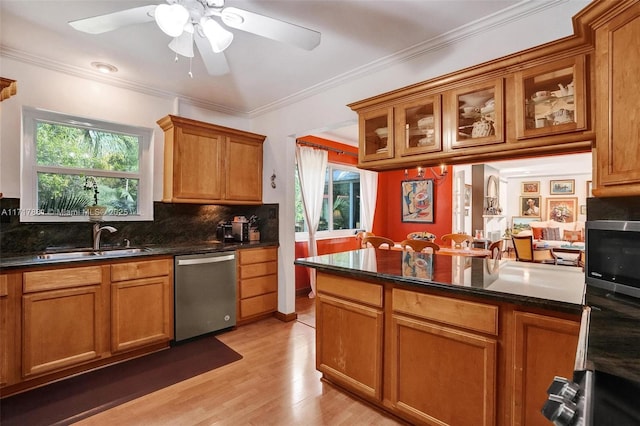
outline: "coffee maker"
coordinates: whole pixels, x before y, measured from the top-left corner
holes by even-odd
[[[232,226],[231,222],[227,221],[222,221],[218,223],[216,230],[216,237],[218,241],[223,242],[227,242],[234,241]]]

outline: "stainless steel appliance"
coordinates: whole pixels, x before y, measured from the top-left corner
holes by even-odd
[[[232,221],[232,234],[235,241],[241,242],[245,242],[249,241],[249,222],[244,222]]]
[[[587,284],[614,292],[640,298],[640,240],[640,221],[608,220],[586,221],[586,232],[585,271]]]
[[[236,326],[236,266],[235,251],[175,256],[175,342],[231,327]]]

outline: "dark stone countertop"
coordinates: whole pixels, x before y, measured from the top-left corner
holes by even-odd
[[[591,309],[586,356],[588,368],[640,383],[640,300],[629,296],[615,294],[609,291],[588,285],[586,295],[586,300]]]
[[[210,253],[260,247],[278,246],[278,242],[227,242],[223,243],[216,241],[205,241],[201,242],[160,245],[150,245],[144,246],[144,251],[136,253],[124,253],[112,254],[108,256],[89,256],[78,258],[50,259],[41,259],[37,256],[41,253],[11,257],[0,257],[0,268],[4,271],[13,269],[28,268],[47,267],[53,265],[101,262],[126,258],[141,258],[153,256],[168,255],[172,256],[205,253]],[[73,250],[91,250],[91,248],[79,248]],[[109,247],[103,247],[102,250],[109,250]]]
[[[570,313],[581,314],[584,300],[584,273],[578,267],[537,264],[504,260],[496,261],[492,259],[408,252],[369,248],[320,256],[297,259],[294,264],[353,278],[376,282],[385,282],[441,290],[456,294],[475,296],[492,300],[536,307]]]

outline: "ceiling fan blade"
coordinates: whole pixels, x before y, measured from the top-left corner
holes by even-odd
[[[154,20],[153,12],[158,5],[149,5],[123,10],[116,12],[68,22],[76,30],[92,34],[98,34],[114,30],[129,25],[149,22]]]
[[[201,57],[209,74],[215,76],[223,75],[230,72],[229,65],[223,52],[217,53],[213,52],[211,45],[207,39],[203,37],[196,31],[193,37]]]
[[[294,45],[307,50],[312,50],[320,43],[321,35],[319,32],[296,25],[255,13],[233,7],[226,7],[221,12],[221,17],[223,22],[228,26],[278,41]]]

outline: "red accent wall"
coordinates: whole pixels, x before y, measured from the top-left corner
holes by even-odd
[[[434,223],[403,223],[401,219],[402,213],[402,204],[401,183],[405,178],[403,170],[381,172],[378,176],[378,195],[374,220],[373,232],[377,235],[385,236],[396,241],[403,241],[408,233],[416,231],[428,231],[439,237],[444,234],[452,232],[452,188],[451,167],[447,167],[447,176],[440,182],[434,181]],[[416,169],[409,169],[410,179],[417,175]],[[426,169],[427,177],[431,172]]]
[[[396,241],[402,241],[408,233],[416,231],[426,231],[434,233],[439,237],[444,234],[452,232],[452,188],[451,167],[447,167],[448,173],[442,182],[434,182],[434,223],[430,224],[422,223],[402,223],[401,218],[402,205],[401,188],[401,181],[405,179],[404,170],[379,172],[378,177],[378,191],[373,229],[374,234],[388,237]],[[319,255],[351,250],[360,248],[355,236],[318,241],[318,251]],[[356,153],[359,148],[312,136],[305,136],[297,139],[335,148],[347,152]],[[310,287],[308,270],[304,267],[295,266],[296,291]],[[357,157],[328,151],[328,162],[357,166]],[[308,242],[295,242],[295,258],[308,257]],[[408,170],[411,176],[416,176],[416,168]],[[428,179],[431,172],[426,170]]]

